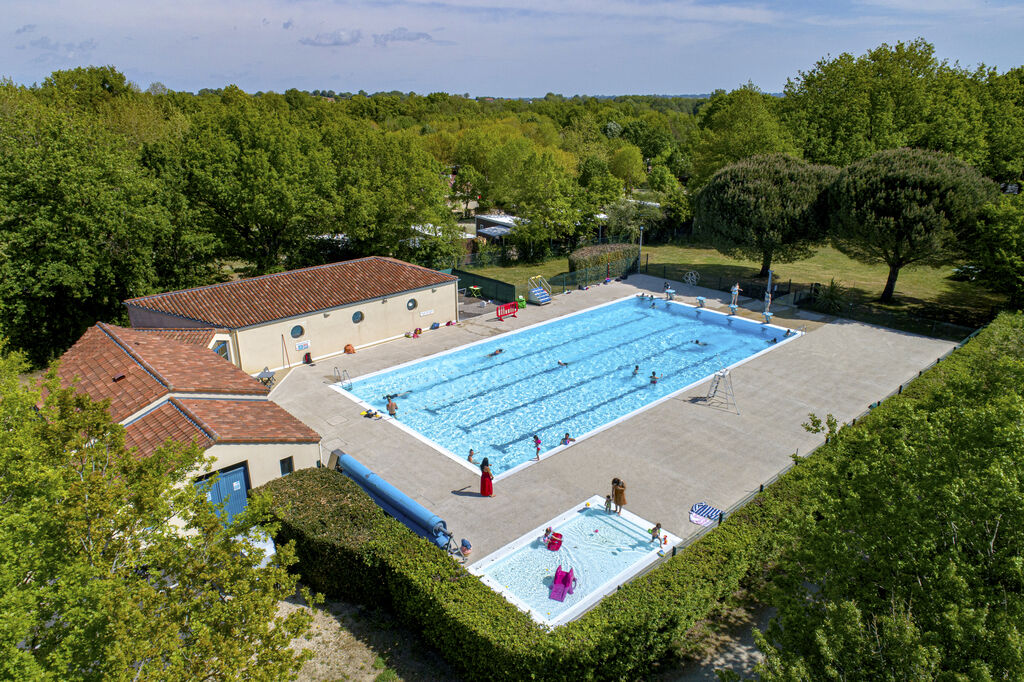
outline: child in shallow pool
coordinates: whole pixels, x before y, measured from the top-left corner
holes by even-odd
[[[604,507],[606,513],[612,513],[612,496],[607,494]]]
[[[661,535],[662,527],[659,521],[654,528],[650,530],[651,536],[651,542],[656,542],[660,544],[661,540]]]

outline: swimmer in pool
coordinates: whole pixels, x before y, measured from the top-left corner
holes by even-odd
[[[557,361],[558,366],[563,367],[567,367],[568,365],[568,363],[560,360]]]
[[[650,383],[651,385],[655,385],[657,384],[659,379],[664,377],[662,376],[664,375],[657,375],[656,372],[652,371],[652,373],[650,377]]]
[[[705,342],[703,342],[698,339],[693,339],[693,343],[700,346],[706,346],[709,345]]]
[[[487,354],[489,358],[490,357],[493,357],[498,355],[504,352],[502,348],[497,349],[491,353]]]
[[[639,366],[637,365],[635,365],[633,370],[632,373],[633,376],[637,376],[639,372]]]

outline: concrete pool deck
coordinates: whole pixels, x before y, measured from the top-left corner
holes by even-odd
[[[485,313],[454,326],[428,332],[417,339],[402,339],[292,370],[273,391],[270,398],[321,434],[325,451],[341,448],[445,520],[456,537],[471,539],[475,558],[483,557],[564,511],[577,500],[610,493],[613,476],[627,482],[627,509],[685,539],[702,529],[688,521],[689,506],[703,501],[725,510],[787,466],[797,449],[803,455],[822,442],[822,436],[803,431],[808,412],[849,421],[953,347],[953,343],[773,305],[774,325],[806,329],[806,335],[736,368],[732,374],[739,415],[690,401],[706,393],[707,381],[496,483],[493,499],[478,496],[479,476],[389,423],[361,418],[359,405],[331,389],[334,367],[347,371],[352,378],[640,292],[661,294],[663,279],[634,274],[628,280],[555,297],[550,306],[529,306],[517,317],[498,322],[491,304]],[[696,296],[705,296],[708,308],[727,309],[729,293],[675,283],[676,298],[695,305]],[[741,316],[760,320],[761,302],[741,298]]]

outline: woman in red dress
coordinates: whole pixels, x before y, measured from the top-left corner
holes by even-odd
[[[493,476],[490,469],[488,458],[484,458],[481,463],[481,468],[480,491],[481,496],[489,497],[493,497],[493,483],[492,485]]]

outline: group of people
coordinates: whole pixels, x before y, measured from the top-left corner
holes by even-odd
[[[493,497],[493,475],[490,469],[489,463],[489,459],[485,457],[480,463],[481,474],[480,487],[480,496]],[[542,441],[538,434],[533,434],[532,437],[535,448],[535,455],[534,460],[539,462]],[[571,437],[570,433],[566,432],[558,444],[566,446],[577,441]],[[469,463],[476,464],[475,457],[475,451],[471,448],[466,459]]]
[[[664,377],[664,375],[659,375],[653,370],[649,379],[651,385],[656,385],[660,379]],[[639,365],[635,365],[632,372],[632,376],[637,376],[640,370]]]
[[[614,513],[621,515],[622,507],[627,504],[625,495],[626,483],[617,477],[612,479],[612,493],[606,496],[605,505],[605,512],[612,513],[614,508]]]

